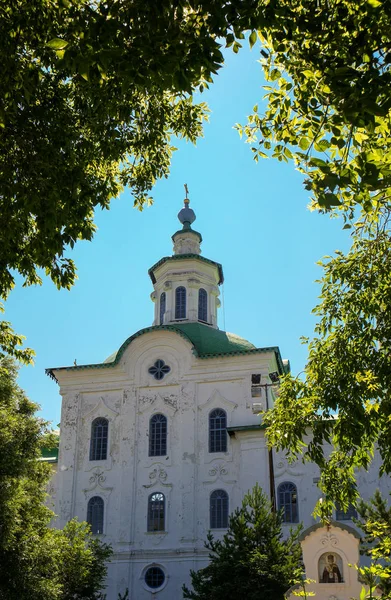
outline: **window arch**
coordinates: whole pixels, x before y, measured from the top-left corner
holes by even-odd
[[[207,322],[207,293],[205,289],[201,288],[199,289],[198,298],[198,320]]]
[[[151,417],[150,421],[149,432],[149,456],[165,456],[167,453],[167,419],[164,415],[160,414],[156,414]]]
[[[175,319],[186,319],[186,288],[182,286],[176,288],[175,295]]]
[[[92,533],[97,534],[103,534],[104,510],[104,502],[102,498],[98,496],[94,496],[89,500],[87,510],[87,522],[90,524]]]
[[[278,506],[279,510],[283,510],[283,522],[288,523],[298,523],[298,516],[297,488],[292,482],[283,482],[278,486],[278,490],[277,494],[278,498]]]
[[[108,423],[107,419],[99,417],[92,422],[91,429],[90,454],[90,460],[107,460],[108,436]]]
[[[209,418],[209,452],[227,452],[227,433],[226,429],[227,425],[227,419],[225,411],[219,408],[217,408],[210,413]]]
[[[159,321],[160,325],[163,325],[164,321],[164,315],[166,311],[166,293],[164,292],[162,292],[160,296],[160,305],[159,310],[160,312],[159,317]]]
[[[229,500],[227,492],[223,490],[219,489],[214,491],[210,496],[210,529],[227,528],[228,526],[228,516]]]
[[[165,495],[159,492],[157,492],[150,495],[148,499],[148,519],[147,528],[148,532],[161,531],[165,531]]]

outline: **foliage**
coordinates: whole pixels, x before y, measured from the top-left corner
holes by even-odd
[[[265,416],[265,421],[269,426],[269,440],[278,447],[289,450],[291,457],[296,458],[303,452],[305,459],[317,462],[321,470],[320,485],[326,495],[318,509],[324,516],[332,513],[331,499],[337,500],[345,509],[350,502],[355,503],[358,494],[355,484],[356,468],[367,468],[373,456],[376,444],[383,460],[382,471],[391,472],[391,449],[389,441],[391,432],[390,376],[391,304],[391,241],[387,232],[379,231],[372,236],[355,240],[352,248],[346,256],[339,252],[323,263],[324,273],[320,303],[314,312],[320,318],[316,328],[317,337],[308,343],[309,356],[305,371],[305,380],[290,375],[284,378],[274,410]],[[311,428],[313,436],[307,446],[302,442]],[[333,449],[324,446],[325,441],[333,444]]]
[[[308,598],[315,596],[315,592],[309,591],[307,590],[306,586],[312,583],[316,583],[316,581],[312,579],[306,578],[308,579],[303,579],[301,583],[296,586],[292,591],[292,595],[296,597],[303,598],[306,600]]]
[[[94,212],[97,208],[108,209],[110,200],[118,195],[124,186],[129,186],[138,208],[150,201],[149,192],[158,178],[167,177],[173,148],[172,136],[194,142],[202,133],[202,124],[208,113],[205,103],[193,104],[191,93],[205,87],[224,62],[217,38],[236,28],[240,31],[249,28],[254,0],[211,1],[131,0],[108,2],[101,0],[29,0],[0,0],[0,53],[2,65],[0,83],[0,241],[2,251],[0,266],[0,298],[5,299],[14,285],[14,271],[20,273],[27,285],[41,283],[40,269],[54,281],[58,288],[70,288],[75,280],[75,264],[63,254],[80,239],[91,240],[95,232]],[[12,354],[12,345],[0,338],[0,345]]]
[[[315,3],[309,0],[279,0],[275,2],[262,2],[259,9],[264,22],[259,28],[258,34],[263,46],[261,51],[264,74],[271,85],[265,86],[267,105],[265,113],[260,115],[256,106],[245,127],[238,126],[239,131],[247,136],[247,141],[259,144],[252,147],[255,159],[271,155],[279,160],[294,159],[298,167],[307,177],[306,188],[312,191],[314,207],[325,209],[337,208],[344,212],[347,220],[352,217],[354,209],[358,204],[365,213],[376,212],[379,205],[388,204],[391,187],[391,131],[390,116],[391,102],[390,81],[391,48],[389,42],[391,22],[391,8],[389,3],[378,0],[321,0]]]
[[[44,503],[46,498],[46,487],[51,474],[50,466],[39,460],[42,446],[51,447],[55,441],[47,428],[47,424],[34,415],[37,406],[28,400],[24,393],[16,384],[17,371],[13,362],[8,358],[0,358],[0,600],[94,600],[99,598],[99,594],[106,572],[105,562],[111,554],[111,549],[92,537],[87,524],[70,521],[63,531],[49,528],[50,521],[55,516]]]
[[[285,593],[291,585],[301,581],[303,570],[301,560],[301,547],[298,539],[300,528],[290,532],[286,540],[282,540],[282,513],[272,512],[270,503],[258,485],[246,495],[241,508],[236,509],[230,517],[228,531],[221,540],[215,540],[210,532],[205,546],[210,552],[210,564],[197,572],[191,570],[192,591],[183,585],[184,597],[193,600],[235,600],[240,589],[240,596],[249,600],[257,600],[261,597],[269,597],[275,600],[283,600]]]
[[[362,549],[362,553],[371,558],[371,565],[368,567],[358,567],[358,571],[361,579],[368,587],[368,592],[362,592],[363,598],[374,598],[379,596],[374,592],[381,592],[381,597],[385,599],[391,599],[391,509],[386,501],[377,490],[372,498],[368,503],[361,501],[358,506],[358,510],[360,518],[356,521],[364,533]]]

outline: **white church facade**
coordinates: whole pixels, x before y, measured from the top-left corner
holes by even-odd
[[[174,254],[160,259],[149,271],[154,290],[151,296],[155,306],[154,324],[127,338],[117,352],[103,363],[47,369],[59,384],[62,401],[61,430],[55,506],[60,528],[73,517],[89,521],[94,533],[113,546],[114,554],[109,567],[107,600],[117,600],[117,594],[128,588],[130,600],[181,600],[183,582],[190,586],[190,569],[198,570],[207,564],[208,556],[203,544],[210,529],[216,537],[226,532],[229,513],[241,504],[243,495],[258,482],[285,512],[286,529],[302,521],[305,529],[302,540],[307,576],[315,579],[316,599],[346,600],[359,595],[360,586],[355,570],[347,566],[358,561],[359,537],[351,520],[352,513],[337,512],[331,528],[327,529],[315,523],[311,513],[320,494],[316,484],[319,476],[318,468],[310,464],[288,464],[283,454],[267,450],[264,430],[259,413],[273,406],[279,378],[289,369],[289,361],[282,360],[279,347],[258,348],[246,340],[218,329],[219,286],[223,281],[223,266],[200,255],[201,235],[191,228],[195,217],[187,199],[178,216],[183,227],[173,235]],[[361,497],[369,498],[378,486],[383,492],[389,491],[388,479],[378,480],[378,465],[375,461],[370,471],[359,476]]]

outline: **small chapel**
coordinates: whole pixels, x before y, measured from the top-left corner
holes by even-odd
[[[217,538],[227,531],[229,514],[241,504],[244,495],[258,482],[277,507],[284,510],[285,531],[301,522],[304,526],[301,542],[307,577],[315,581],[310,587],[318,600],[347,600],[360,595],[361,585],[353,565],[359,562],[359,534],[353,522],[355,510],[337,511],[328,529],[313,519],[312,511],[321,494],[318,488],[319,472],[315,464],[288,463],[283,453],[267,449],[261,413],[273,407],[281,376],[290,370],[289,361],[282,358],[279,347],[259,347],[241,337],[218,329],[219,293],[224,277],[222,264],[201,255],[202,235],[192,227],[196,217],[187,195],[178,217],[181,226],[172,236],[173,254],[159,259],[148,271],[153,289],[154,316],[152,324],[128,336],[117,351],[101,363],[47,369],[47,373],[57,381],[62,399],[61,430],[57,473],[52,487],[59,528],[74,517],[88,521],[94,534],[113,546],[114,554],[109,567],[106,593],[108,600],[114,600],[128,588],[130,598],[136,600],[181,600],[183,583],[190,587],[190,569],[197,570],[208,564],[208,553],[203,546],[209,530]],[[378,479],[379,461],[377,457],[368,472],[360,474],[358,484],[362,498],[369,498],[377,488],[386,493],[390,488],[389,479]]]

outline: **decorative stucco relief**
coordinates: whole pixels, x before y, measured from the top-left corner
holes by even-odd
[[[75,394],[68,394],[64,397],[63,402],[63,407],[64,421],[62,425],[62,429],[64,430],[67,428],[72,428],[76,427],[77,423],[78,411],[79,407],[79,403],[81,396],[79,392]]]
[[[208,473],[210,479],[204,481],[203,484],[210,484],[215,483],[218,479],[226,483],[234,483],[237,481],[234,479],[228,479],[229,475],[229,470],[224,462],[216,462],[209,468]]]
[[[172,487],[172,484],[166,483],[168,475],[165,469],[161,466],[157,466],[149,473],[149,477],[150,483],[143,486],[148,489],[152,487],[157,484],[161,484],[165,487]]]
[[[333,547],[338,546],[339,542],[337,536],[328,531],[327,533],[322,536],[320,541],[323,546],[331,546]]]
[[[90,418],[95,414],[98,414],[111,417],[111,418],[115,418],[119,413],[109,406],[108,407],[107,400],[101,395],[98,401],[92,408],[89,405],[83,414],[83,420]]]
[[[123,390],[123,403],[124,405],[128,404],[131,399],[134,399],[135,395],[135,393],[134,388],[127,388]]]
[[[276,478],[281,476],[287,474],[291,476],[300,476],[304,475],[304,471],[299,468],[300,462],[289,463],[286,458],[277,458],[275,465],[275,476]]]
[[[217,406],[220,407],[224,407],[228,409],[228,410],[232,410],[238,407],[238,404],[226,398],[221,394],[219,390],[215,389],[208,400],[204,403],[199,406],[199,410],[205,409],[205,408]]]
[[[98,468],[91,473],[91,475],[89,478],[89,487],[83,490],[85,494],[86,494],[98,488],[103,491],[110,492],[113,488],[104,485],[106,481],[106,475],[104,471]]]
[[[174,394],[163,395],[161,394],[150,394],[146,395],[140,395],[138,399],[138,404],[139,412],[144,412],[151,407],[159,404],[163,407],[165,406],[175,412],[178,410],[179,401],[178,400],[178,396]]]

